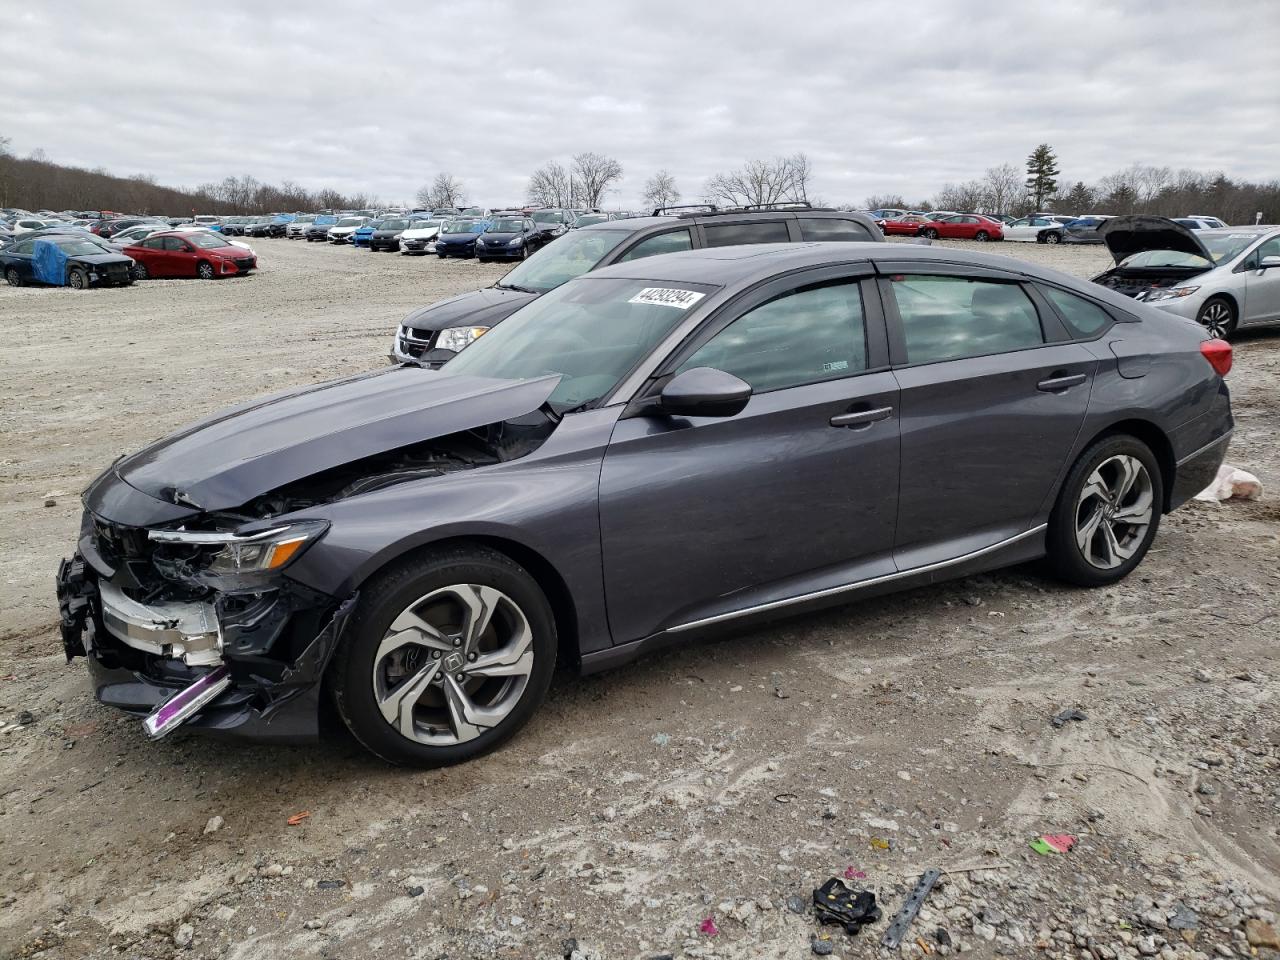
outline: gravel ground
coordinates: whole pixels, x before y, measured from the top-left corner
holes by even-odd
[[[0,956],[279,958],[662,957],[868,957],[922,869],[945,870],[901,952],[1066,958],[1255,956],[1273,951],[1280,889],[1280,564],[1280,512],[1274,501],[1192,504],[1168,518],[1139,573],[1109,591],[1067,590],[1025,567],[873,600],[669,653],[606,676],[557,678],[549,701],[527,730],[495,755],[426,775],[381,766],[340,733],[315,747],[263,748],[178,736],[151,745],[137,723],[93,703],[81,664],[64,665],[54,627],[53,570],[75,541],[81,488],[112,458],[208,411],[255,395],[379,365],[395,323],[413,306],[493,281],[503,268],[261,240],[259,275],[217,282],[159,281],[97,292],[0,288],[0,810]],[[1275,425],[1280,409],[1280,332],[1242,337],[1231,377],[1238,427],[1229,458],[1280,491]],[[807,906],[816,885],[844,874],[876,895],[887,917],[854,936],[817,924]],[[996,250],[1086,276],[1106,264],[1100,249],[1006,244]],[[1062,832],[1079,838],[1069,853],[1037,854],[1028,841]],[[1054,728],[1051,717],[1075,707],[1086,717]]]

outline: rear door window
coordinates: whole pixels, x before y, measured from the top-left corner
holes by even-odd
[[[859,222],[836,218],[799,218],[798,223],[802,239],[806,241],[864,241],[872,239],[866,229]]]
[[[682,229],[652,236],[638,243],[625,252],[616,262],[624,262],[656,255],[692,249],[691,235],[689,229]]]
[[[789,242],[790,238],[786,222],[782,220],[730,224],[704,224],[703,229],[707,247],[778,242]]]
[[[185,244],[179,237],[163,237],[163,249],[172,252],[183,251],[187,249]]]
[[[929,275],[894,275],[891,284],[901,322],[908,364],[918,364],[995,354],[1042,345],[1045,339],[1034,304],[1018,284],[964,277]]]

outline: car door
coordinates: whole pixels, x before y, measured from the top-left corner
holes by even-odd
[[[1263,242],[1246,260],[1244,266],[1244,284],[1245,288],[1243,322],[1252,323],[1280,319],[1280,267],[1271,267],[1260,270],[1263,258],[1280,256],[1280,237],[1273,237]]]
[[[1026,241],[1034,239],[1035,232],[1032,228],[1034,222],[1029,218],[1021,218],[1005,226],[1004,231],[1005,239],[1015,241]]]
[[[196,275],[196,259],[195,252],[181,237],[167,236],[162,238],[163,244],[162,252],[167,266],[168,276],[177,277],[192,277]]]
[[[753,395],[741,414],[724,418],[647,415],[620,418],[603,461],[600,485],[602,551],[609,617],[615,643],[670,630],[893,572],[892,551],[898,481],[897,385],[887,366],[883,320],[869,266],[861,268],[829,268],[781,278],[754,290],[716,315],[662,367],[667,374],[705,365],[724,370],[752,383]]]
[[[18,242],[8,253],[9,264],[16,270],[21,281],[25,283],[34,281],[33,257],[34,253],[35,240],[29,239]]]
[[[1082,425],[1098,361],[1084,345],[1070,342],[1066,326],[1043,298],[1015,275],[948,264],[926,268],[918,262],[880,265],[894,372],[901,390],[901,488],[894,557],[901,570],[931,564],[989,547],[1025,532],[1046,501]]]

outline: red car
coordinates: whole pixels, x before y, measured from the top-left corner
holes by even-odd
[[[885,235],[901,235],[914,236],[918,234],[922,226],[929,222],[927,218],[917,214],[903,214],[897,217],[884,220],[882,228]]]
[[[917,231],[918,235],[933,239],[954,239],[975,240],[980,242],[1004,239],[1003,222],[977,214],[961,214],[928,221],[921,225]]]
[[[124,253],[135,260],[133,271],[136,279],[171,277],[197,277],[203,279],[214,279],[221,276],[246,274],[257,266],[255,254],[244,247],[235,245],[213,231],[192,230],[167,232],[154,235],[124,248]]]

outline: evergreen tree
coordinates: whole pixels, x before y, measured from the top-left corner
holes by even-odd
[[[1033,198],[1036,210],[1041,210],[1046,199],[1054,195],[1057,188],[1057,177],[1059,173],[1054,152],[1046,142],[1036,147],[1028,158],[1026,188]]]

